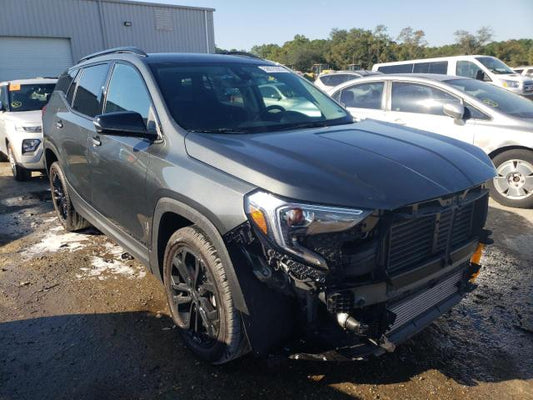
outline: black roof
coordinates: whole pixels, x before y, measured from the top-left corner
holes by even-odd
[[[234,63],[258,65],[276,65],[276,64],[258,57],[252,54],[244,52],[227,52],[223,54],[189,53],[153,53],[147,54],[141,49],[131,46],[119,47],[103,50],[86,56],[80,59],[77,63],[81,63],[93,59],[108,56],[109,59],[114,54],[130,54],[137,57],[142,57],[146,63],[179,63],[183,64],[190,63],[214,63],[219,64],[230,63]]]
[[[263,59],[251,57],[244,55],[211,54],[194,53],[149,53],[148,57],[144,58],[144,61],[149,64],[156,63],[164,63],[168,62],[175,63],[214,63],[218,64],[231,63],[235,63],[257,65],[277,65],[269,61]]]

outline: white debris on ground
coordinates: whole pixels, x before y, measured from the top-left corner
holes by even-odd
[[[57,226],[44,233],[44,235],[39,242],[27,249],[26,256],[31,257],[45,253],[64,251],[72,251],[81,249],[90,244],[87,235],[77,233],[67,232],[61,226]]]
[[[81,274],[75,274],[78,279],[96,278],[100,280],[105,280],[111,277],[115,279],[119,276],[125,277],[130,279],[143,278],[146,274],[144,268],[135,266],[129,265],[122,260],[122,255],[125,254],[123,249],[119,246],[111,243],[105,243],[105,250],[101,253],[107,255],[106,257],[93,256],[91,259],[92,268],[79,268],[84,272]]]
[[[124,257],[125,251],[119,246],[110,242],[106,242],[103,247],[97,251],[95,256],[91,256],[90,261],[92,267],[80,267],[80,273],[76,274],[76,278],[81,279],[94,279],[105,280],[112,277],[115,279],[119,276],[131,279],[141,279],[147,274],[143,267],[131,262],[132,257],[128,255]],[[73,252],[95,245],[91,235],[84,233],[80,233],[66,232],[62,226],[55,226],[43,232],[39,232],[40,241],[28,248],[24,255],[28,258],[32,258],[47,253],[52,253],[68,251]],[[41,221],[46,224],[54,222],[57,218],[53,217]]]

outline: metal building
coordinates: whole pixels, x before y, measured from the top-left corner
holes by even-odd
[[[0,0],[0,81],[39,76],[56,76],[67,67],[72,65],[83,56],[103,49],[121,46],[137,46],[148,52],[215,52],[213,13],[215,9],[162,4],[147,3],[125,0]]]

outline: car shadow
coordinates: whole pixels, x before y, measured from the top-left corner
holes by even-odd
[[[221,399],[244,398],[311,398],[338,399],[357,398],[352,393],[348,394],[336,389],[337,384],[346,383],[375,385],[408,382],[414,377],[430,369],[435,369],[461,382],[459,372],[449,368],[447,363],[457,356],[453,347],[444,352],[436,342],[445,340],[439,327],[434,326],[399,348],[397,352],[364,362],[330,363],[259,359],[249,356],[221,366],[213,366],[197,359],[184,347],[170,318],[164,315],[144,312],[124,312],[120,313],[69,315],[29,319],[0,323],[0,398],[7,400],[22,398],[87,399],[105,398],[122,399],[157,399],[198,398]],[[526,377],[510,369],[498,376],[487,368],[470,373],[471,384],[482,381],[496,381],[512,379],[531,379],[533,370]]]
[[[236,398],[304,398],[309,392],[318,398],[335,399],[352,398],[326,385],[318,384],[298,375],[288,376],[286,372],[270,370],[266,362],[249,357],[228,366],[217,367],[198,360],[181,344],[178,334],[170,318],[141,312],[128,313],[69,315],[0,323],[0,398],[7,400],[22,398],[86,399],[191,398],[225,399]],[[279,381],[287,378],[291,379],[291,386]],[[289,386],[291,394],[287,392]]]

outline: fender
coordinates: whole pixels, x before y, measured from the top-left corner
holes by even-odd
[[[248,308],[244,298],[243,292],[238,279],[230,256],[221,235],[214,224],[200,212],[188,205],[175,199],[165,197],[158,201],[154,212],[152,228],[152,244],[149,256],[150,258],[150,267],[153,273],[162,280],[159,268],[158,239],[160,223],[163,215],[168,212],[172,212],[189,220],[207,234],[212,243],[216,249],[225,269],[227,279],[233,296],[235,307],[241,312],[247,315],[249,314]]]

